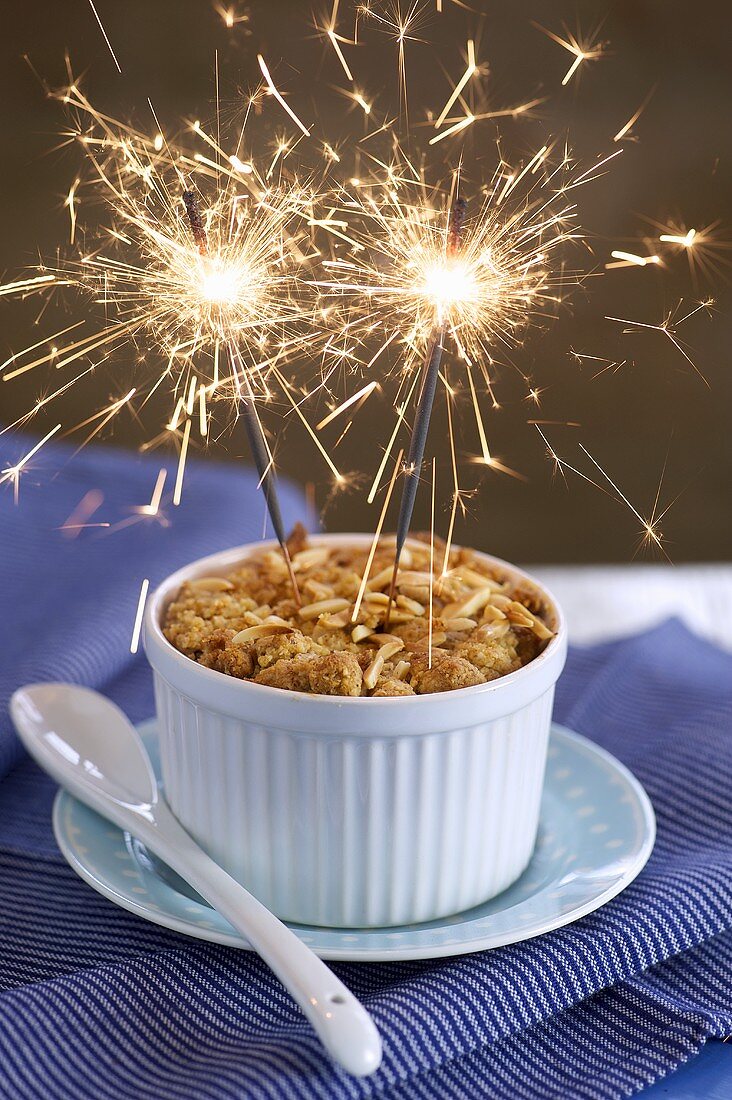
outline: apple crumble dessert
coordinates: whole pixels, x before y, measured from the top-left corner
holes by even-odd
[[[227,576],[201,577],[185,583],[168,609],[163,633],[180,652],[209,668],[260,684],[313,694],[384,697],[442,692],[482,684],[516,670],[534,659],[553,636],[541,592],[524,581],[516,582],[469,550],[454,548],[444,564],[445,545],[435,542],[435,574],[431,577],[429,536],[417,536],[407,541],[400,563],[394,601],[387,616],[394,557],[394,539],[381,539],[373,556],[365,586],[362,582],[369,558],[369,547],[310,543],[304,530],[298,527],[287,542],[302,598],[301,607],[295,601],[283,557],[278,549],[257,549]]]

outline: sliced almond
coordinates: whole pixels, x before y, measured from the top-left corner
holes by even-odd
[[[506,618],[505,613],[492,604],[489,603],[484,607],[482,615],[482,622],[486,623],[502,621]]]
[[[425,607],[417,601],[402,594],[397,596],[396,603],[397,606],[411,612],[416,618],[425,614]]]
[[[377,590],[383,587],[388,583],[390,583],[393,572],[393,567],[390,566],[383,569],[372,577],[368,582],[366,590],[367,592]]]
[[[395,639],[394,641],[390,641],[380,647],[379,651],[379,655],[383,657],[384,661],[388,660],[398,652],[404,649],[404,641],[401,639]]]
[[[263,637],[273,635],[289,633],[294,631],[294,627],[284,622],[266,622],[258,625],[246,628],[238,632],[230,641],[235,644],[242,644]]]
[[[373,634],[373,629],[365,624],[359,624],[351,630],[351,635],[353,643],[357,643],[370,636]]]
[[[424,606],[429,600],[429,586],[415,585],[400,585],[399,590],[400,594],[406,597],[414,600],[420,603]],[[437,584],[435,587],[435,594],[437,594]]]
[[[483,608],[489,601],[494,593],[493,588],[485,584],[483,587],[470,594],[467,598],[461,601],[453,603],[443,609],[442,616],[445,619],[470,617]]]
[[[333,598],[333,590],[326,585],[312,579],[307,579],[302,586],[302,590],[312,601]]]
[[[232,590],[234,586],[232,582],[222,577],[201,577],[189,582],[189,587],[195,591],[206,592],[219,592]]]
[[[431,644],[433,648],[440,647],[447,639],[447,634],[441,631],[433,632]],[[427,651],[430,645],[429,634],[414,643],[413,650]]]
[[[411,667],[410,661],[404,660],[400,660],[395,667],[393,673],[394,677],[400,680],[404,680],[409,672]]]
[[[383,649],[376,655],[367,668],[363,675],[363,680],[364,686],[368,689],[374,689],[384,665],[385,659],[383,655]]]
[[[466,618],[453,618],[455,619],[442,620],[442,624],[446,632],[461,632],[471,630],[477,627],[477,623],[474,619]]]
[[[363,603],[387,606],[390,602],[387,594],[380,592],[367,592],[364,597]]]
[[[496,592],[502,588],[501,583],[465,566],[460,565],[454,570],[450,572],[450,576],[456,577],[471,587],[476,588],[482,588],[489,584]]]
[[[334,615],[322,615],[317,626],[327,631],[343,629],[347,627],[349,620],[349,613],[347,609]]]
[[[349,601],[343,598],[333,598],[315,602],[301,607],[298,612],[300,619],[307,621],[318,618],[320,615],[336,613],[348,609],[349,605]]]
[[[301,551],[295,554],[292,558],[293,571],[297,572],[310,568],[315,565],[323,563],[327,561],[330,553],[328,547],[312,547]]]
[[[430,576],[429,572],[421,571],[411,571],[407,570],[398,572],[397,581],[397,586],[408,585],[423,587],[425,586],[429,587],[430,580]]]
[[[413,621],[415,617],[414,615],[401,609],[392,609],[389,618],[389,622],[394,625],[404,624],[404,623]]]
[[[537,637],[541,640],[548,640],[554,636],[553,630],[549,629],[543,621],[537,618],[534,618],[532,628]]]

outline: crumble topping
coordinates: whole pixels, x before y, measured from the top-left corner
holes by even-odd
[[[226,577],[201,577],[184,584],[166,612],[164,635],[180,652],[208,668],[265,685],[313,694],[385,697],[442,692],[481,684],[512,672],[533,660],[553,636],[542,594],[525,580],[514,581],[467,549],[454,548],[444,564],[445,544],[435,539],[435,575],[430,577],[430,536],[418,535],[406,541],[397,578],[396,597],[387,620],[394,551],[394,538],[379,541],[360,602],[359,597],[370,548],[311,544],[299,524],[287,542],[302,596],[302,607],[296,605],[283,558],[278,548],[255,551]],[[430,583],[432,587],[432,616],[430,612]]]

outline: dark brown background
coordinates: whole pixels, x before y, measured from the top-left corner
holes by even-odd
[[[666,455],[669,460],[660,499],[666,504],[680,494],[663,524],[669,556],[677,560],[729,559],[732,548],[730,409],[732,389],[728,272],[692,279],[684,254],[668,252],[665,269],[628,270],[591,280],[547,332],[534,333],[517,356],[518,365],[544,388],[542,412],[530,409],[510,372],[498,386],[503,408],[487,417],[493,451],[528,477],[525,483],[488,472],[458,535],[478,546],[519,561],[626,561],[634,554],[639,525],[628,509],[571,476],[568,489],[552,473],[529,417],[580,422],[581,428],[547,428],[559,454],[579,462],[578,442],[585,443],[642,513],[650,513]],[[613,173],[581,195],[581,221],[591,231],[599,270],[613,248],[647,251],[640,238],[656,234],[643,217],[699,228],[720,218],[722,236],[732,223],[730,120],[732,116],[732,6],[725,0],[635,0],[613,3],[514,0],[512,4],[474,3],[486,17],[467,16],[445,0],[446,16],[429,18],[420,34],[438,44],[438,57],[454,80],[460,75],[466,34],[479,32],[479,58],[492,66],[490,89],[495,106],[547,93],[538,123],[507,124],[507,142],[534,147],[541,131],[568,131],[581,157],[615,149],[611,138],[656,84],[656,91]],[[256,81],[256,51],[287,60],[277,70],[294,90],[317,75],[321,88],[344,83],[334,58],[312,42],[307,4],[288,0],[250,3],[250,23],[229,31],[205,0],[97,0],[125,74],[118,76],[85,0],[39,0],[5,6],[1,76],[2,208],[2,266],[9,277],[66,240],[68,221],[61,202],[79,168],[77,149],[52,152],[64,120],[21,58],[25,53],[49,83],[62,83],[66,48],[93,101],[112,115],[145,119],[145,97],[149,95],[164,123],[179,116],[211,118],[213,49],[220,51],[224,112],[234,119],[241,105],[239,91]],[[629,335],[603,318],[611,314],[655,323],[678,302],[714,294],[714,316],[698,315],[679,331],[708,386],[659,333]],[[571,56],[531,27],[531,18],[560,31],[563,20],[575,30],[578,18],[587,30],[604,18],[601,37],[609,42],[606,58],[584,67],[581,82],[559,87]],[[341,468],[375,470],[387,407],[375,401],[367,406],[337,454]],[[450,90],[427,45],[416,44],[408,55],[414,117],[427,97],[439,106]],[[277,453],[283,470],[301,481],[314,480],[321,505],[329,489],[311,444],[293,427]],[[34,341],[35,305],[5,302],[0,307],[0,354],[4,356]],[[350,54],[367,90],[383,96],[396,59],[393,44],[383,40],[378,48]],[[330,529],[372,529],[375,515],[360,491],[338,496],[325,519]],[[31,376],[0,391],[0,421],[11,422],[43,391],[40,380]],[[124,377],[124,361],[97,378],[67,417],[81,419],[114,390],[109,376]],[[568,354],[569,349],[630,361],[623,369],[591,381],[592,368],[579,369]],[[345,133],[352,122],[341,98],[323,95],[319,110],[325,132]],[[110,441],[137,447],[142,434],[132,417],[118,419]],[[471,138],[471,155],[490,157],[496,130],[487,122]],[[437,410],[430,441],[442,470],[447,460],[444,416]],[[245,455],[243,440],[234,433],[219,457]],[[466,409],[463,451],[476,451]],[[57,421],[52,412],[33,427],[34,437]],[[418,504],[418,522],[427,521],[427,492]],[[438,522],[445,525],[446,490]]]

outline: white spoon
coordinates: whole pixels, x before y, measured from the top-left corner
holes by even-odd
[[[35,761],[74,796],[119,827],[128,830],[185,879],[250,942],[298,1003],[332,1058],[353,1075],[364,1076],[375,1072],[382,1059],[381,1039],[372,1018],[352,993],[299,938],[207,855],[176,820],[160,796],[150,760],[137,732],[119,708],[101,695],[83,687],[52,683],[27,686],[16,691],[10,703],[11,715],[22,742]]]

